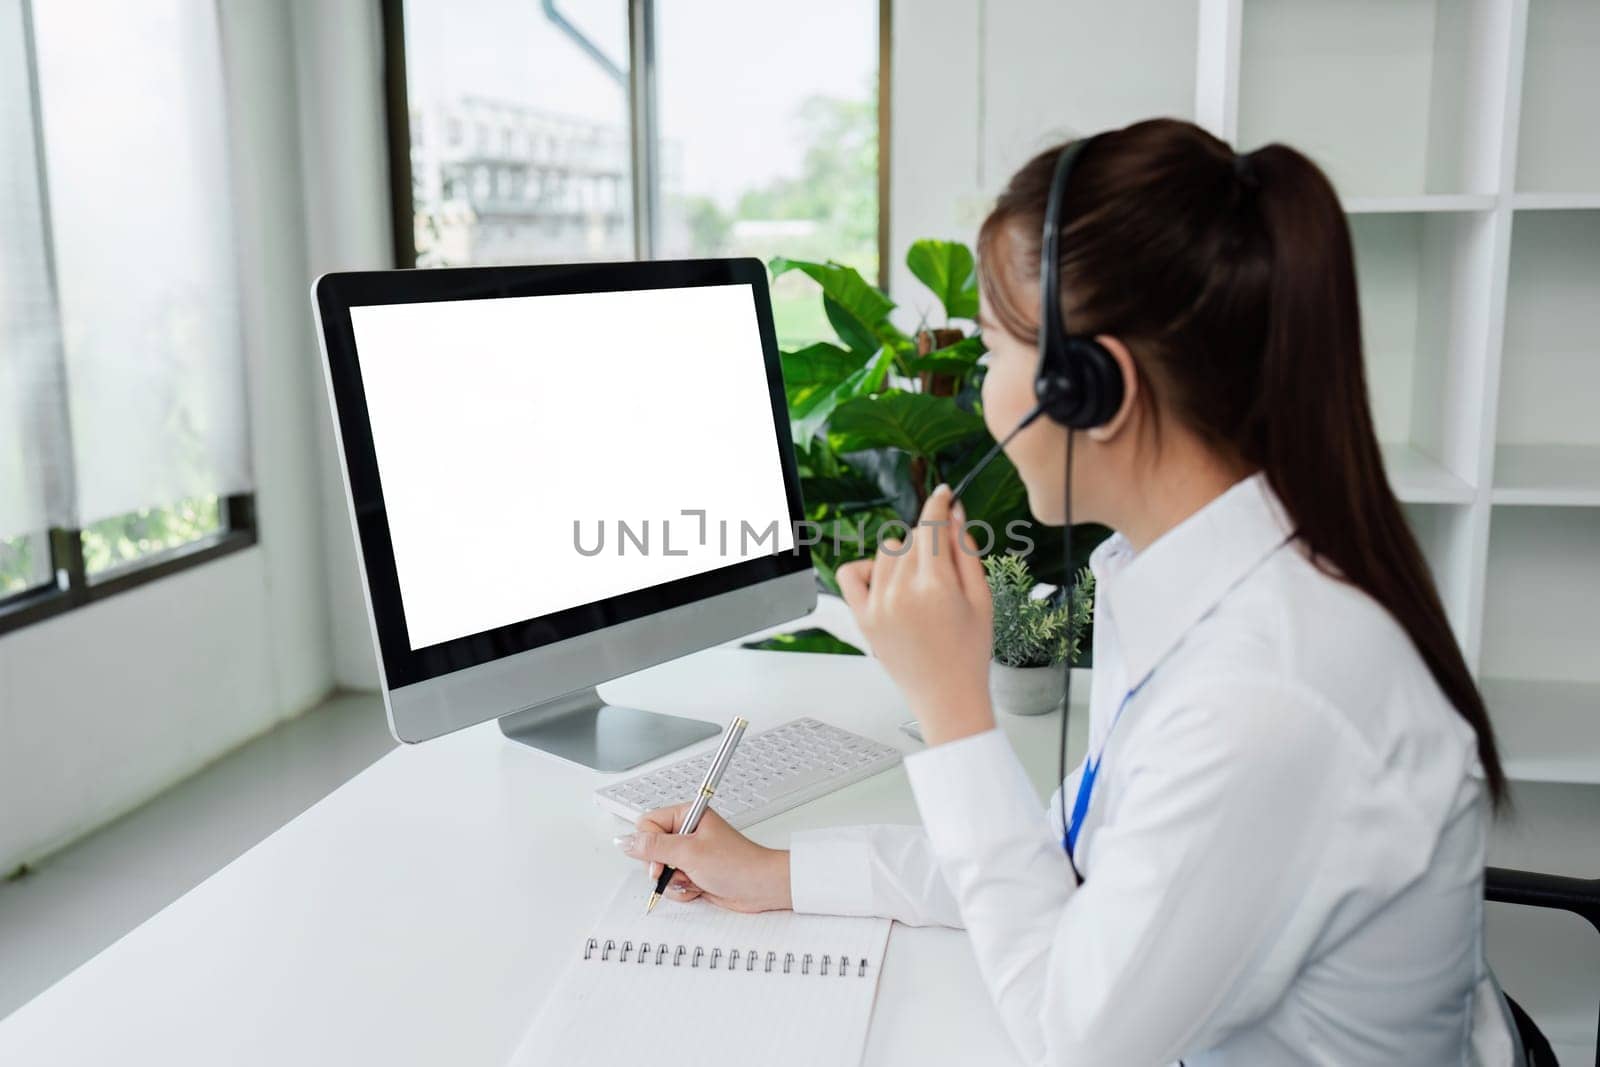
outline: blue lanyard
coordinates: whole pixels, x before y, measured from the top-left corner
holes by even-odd
[[[1074,858],[1078,834],[1086,816],[1098,771],[1106,748],[1123,713],[1130,701],[1143,687],[1153,674],[1153,669],[1125,694],[1118,707],[1098,754],[1086,760],[1062,846]]]

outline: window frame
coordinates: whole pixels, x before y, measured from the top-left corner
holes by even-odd
[[[47,584],[0,598],[0,635],[70,612],[256,545],[258,536],[254,493],[225,495],[221,501],[223,527],[218,532],[116,567],[101,578],[91,579],[86,572],[80,529],[56,527],[47,531],[51,579]]]
[[[655,0],[622,0],[628,7],[629,52],[628,99],[632,220],[635,259],[652,259],[659,212],[658,149],[654,31]],[[381,0],[386,124],[390,182],[391,221],[394,263],[399,268],[417,267],[411,156],[410,109],[406,66],[403,0]],[[889,275],[888,212],[891,166],[891,0],[878,0],[879,55],[877,92],[878,146],[877,204],[878,287],[887,292]]]

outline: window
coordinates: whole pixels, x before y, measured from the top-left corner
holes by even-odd
[[[92,582],[128,569],[223,531],[223,501],[215,494],[188,499],[167,507],[141,509],[86,526],[81,532],[85,571]]]
[[[449,144],[411,142],[407,151],[391,157],[410,161],[415,262],[423,266],[626,258],[632,254],[630,205],[578,207],[579,201],[560,192],[570,182],[599,187],[615,180],[630,181],[626,88],[627,24],[625,3],[580,3],[570,17],[583,29],[551,19],[537,0],[395,0],[387,5],[388,16],[403,27],[405,91],[410,107],[453,130],[464,123],[475,131],[475,152]],[[543,170],[538,196],[516,201],[482,167],[466,188],[450,179],[487,156],[489,144],[500,145],[500,156],[508,165],[538,164]],[[581,159],[571,149],[580,142],[592,142],[594,150]],[[621,68],[598,63],[595,54],[621,58]]]
[[[48,545],[43,533],[17,536],[0,542],[0,597],[7,597],[35,589],[47,584],[50,578],[48,559]]]
[[[130,5],[113,0],[0,1],[0,233],[0,456],[0,633],[254,541],[227,139],[219,31],[215,7],[163,0]],[[106,196],[107,174],[116,174],[117,196]]]
[[[696,4],[658,5],[656,92],[661,134],[658,254],[670,257],[749,255],[766,261],[776,255],[847,263],[868,279],[878,277],[878,4],[857,0],[808,0],[803,10],[785,5],[718,0]],[[786,346],[833,337],[812,283],[798,272],[776,279],[772,291],[776,329]]]
[[[466,205],[449,195],[464,158],[452,137],[417,139],[391,154],[413,173],[396,177],[398,190],[412,189],[413,225],[401,224],[419,265],[741,255],[836,259],[878,279],[885,219],[880,202],[880,26],[886,4],[873,0],[814,0],[801,10],[792,6],[720,0],[673,6],[650,0],[387,0],[392,71],[403,72],[403,84],[391,87],[391,136],[405,138],[407,107],[455,131],[461,121],[477,122],[481,142],[497,128],[507,162],[530,173],[525,194],[511,197],[480,183]],[[797,274],[777,279],[772,295],[780,340],[787,346],[831,335],[813,289]],[[634,77],[630,56],[652,54],[649,80]],[[489,215],[490,191],[501,193]]]

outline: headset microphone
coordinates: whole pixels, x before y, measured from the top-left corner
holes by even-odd
[[[1034,406],[1005,438],[997,442],[957,484],[952,491],[952,504],[959,499],[977,476],[998,456],[1005,446],[1023,430],[1045,413],[1045,404],[1039,403]]]

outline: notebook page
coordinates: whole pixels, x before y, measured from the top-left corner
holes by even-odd
[[[586,941],[574,943],[572,963],[534,1020],[511,1060],[513,1067],[552,1063],[581,1067],[640,1061],[713,1067],[857,1065],[861,1058],[890,925],[888,920],[770,912],[750,916],[728,912],[703,901],[681,903],[664,899],[648,917],[642,912],[650,890],[636,874],[626,877],[590,934],[597,942],[585,960]],[[632,943],[625,963],[621,959],[624,942]]]

